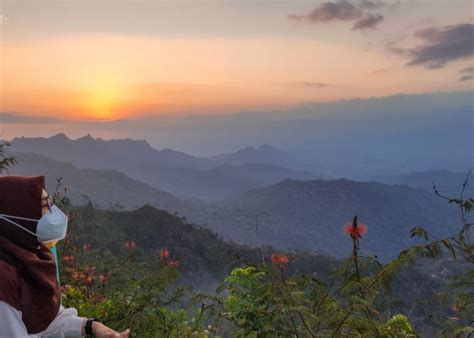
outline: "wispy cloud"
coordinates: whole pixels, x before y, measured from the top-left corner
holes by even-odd
[[[352,30],[356,30],[373,29],[384,20],[384,16],[378,12],[374,14],[369,12],[371,10],[375,10],[386,5],[381,1],[360,0],[357,4],[347,0],[340,0],[335,2],[323,2],[306,14],[294,14],[288,16],[289,20],[298,22],[321,23],[325,23],[335,21],[353,21],[354,23]]]
[[[388,74],[389,72],[389,70],[387,69],[378,69],[373,71],[369,74],[375,75],[379,75]]]
[[[474,78],[474,76],[472,75],[468,75],[464,76],[463,75],[460,79],[459,77],[459,81],[464,81],[473,80]]]
[[[359,3],[359,7],[364,9],[373,10],[378,9],[385,6],[385,3],[381,1],[362,0],[360,0]]]
[[[425,42],[425,44],[412,49],[406,50],[406,54],[410,56],[411,60],[407,64],[407,66],[423,66],[429,69],[443,68],[446,64],[452,61],[472,57],[474,54],[474,44],[472,40],[474,35],[474,24],[468,23],[454,25],[441,27],[436,27],[425,29],[415,32],[414,36],[419,39]]]
[[[316,82],[305,81],[301,82],[298,82],[297,85],[309,88],[319,89],[324,88],[329,86],[329,84],[328,83]]]
[[[458,73],[462,75],[459,79],[459,81],[466,81],[473,80],[474,78],[474,66],[468,66],[470,67],[466,67],[458,71]]]
[[[460,70],[459,71],[460,74],[473,74],[474,72],[474,66],[468,66],[470,67],[466,67]]]
[[[307,20],[314,23],[322,22],[339,21],[351,21],[359,18],[362,14],[362,10],[358,7],[347,1],[340,1],[338,2],[322,2],[319,6],[315,7],[312,11],[304,15],[290,15],[289,18],[295,20],[301,21],[302,20]]]
[[[57,123],[64,122],[61,119],[52,117],[40,116],[35,116],[12,113],[2,112],[4,113],[0,113],[0,124],[2,123],[9,124],[7,123],[24,124],[30,124]]]
[[[375,29],[377,25],[379,25],[384,20],[384,16],[382,14],[378,13],[372,14],[373,13],[369,13],[364,16],[364,17],[360,19],[355,22],[353,27],[352,30],[358,30]]]

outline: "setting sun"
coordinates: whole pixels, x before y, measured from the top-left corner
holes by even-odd
[[[119,86],[116,80],[112,77],[105,75],[98,75],[100,76],[95,76],[88,87],[83,105],[84,114],[80,114],[88,118],[104,120],[109,120],[118,117],[117,111],[123,98],[122,94],[120,92]]]

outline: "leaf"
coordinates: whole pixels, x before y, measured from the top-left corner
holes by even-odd
[[[420,227],[415,227],[411,229],[410,234],[411,237],[423,237],[426,242],[428,239],[428,235],[426,231],[423,227],[419,226]]]
[[[441,242],[444,244],[444,245],[449,251],[453,258],[456,258],[456,254],[454,248],[452,246],[449,242],[450,241],[446,239]]]

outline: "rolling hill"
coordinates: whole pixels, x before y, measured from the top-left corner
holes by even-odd
[[[79,223],[71,225],[74,234],[79,236],[81,242],[90,244],[92,250],[101,250],[105,248],[119,258],[123,253],[123,246],[126,240],[135,242],[138,261],[146,261],[157,255],[163,247],[170,251],[172,257],[179,260],[181,273],[186,281],[201,290],[213,291],[218,282],[228,274],[232,268],[240,264],[261,261],[261,251],[256,249],[223,240],[220,236],[207,229],[202,228],[188,222],[183,218],[165,211],[147,205],[132,211],[120,211],[100,210],[88,205],[74,209]],[[316,255],[309,253],[299,252],[292,255],[292,269],[312,273],[316,273],[325,279],[329,277],[330,272],[336,265],[337,261],[324,255]],[[263,249],[268,261],[272,251],[271,247]],[[80,220],[87,220],[83,224]]]
[[[409,239],[409,230],[415,226],[423,225],[435,236],[450,234],[458,228],[458,217],[456,208],[435,197],[433,193],[403,185],[389,185],[373,182],[357,182],[345,179],[301,181],[289,179],[215,202],[204,202],[194,199],[181,199],[167,192],[154,188],[114,170],[83,169],[39,155],[18,153],[19,164],[11,168],[10,174],[46,174],[50,192],[54,190],[55,178],[61,177],[74,204],[80,205],[89,200],[99,207],[117,209],[120,205],[130,210],[148,204],[183,215],[192,222],[200,224],[218,233],[225,239],[248,245],[268,244],[278,249],[301,249],[340,257],[348,254],[350,250],[350,241],[342,231],[342,226],[358,213],[361,221],[367,224],[369,230],[363,242],[363,252],[380,255],[383,259],[393,257],[399,250],[414,242]],[[263,175],[266,171],[266,165],[246,165],[259,167]],[[258,216],[260,237],[257,238],[255,229]],[[214,169],[217,177],[219,169]]]
[[[279,248],[309,250],[340,257],[349,254],[351,249],[349,237],[342,232],[342,227],[357,214],[361,222],[367,224],[368,232],[362,243],[363,251],[386,259],[395,255],[403,248],[413,243],[408,233],[413,226],[425,226],[435,237],[450,234],[459,227],[457,209],[430,193],[405,186],[392,186],[374,182],[357,182],[344,179],[327,181],[321,180],[308,181],[286,180],[274,185],[254,190],[233,198],[216,203],[207,209],[203,219],[213,230],[237,242],[251,244],[265,243]],[[255,229],[258,216],[260,237],[257,238]]]
[[[61,176],[63,188],[67,188],[67,195],[74,205],[82,205],[90,201],[96,206],[102,208],[116,208],[135,209],[147,204],[171,211],[182,212],[193,208],[193,204],[183,201],[169,193],[149,186],[139,181],[133,179],[115,170],[80,169],[70,163],[60,162],[41,155],[24,153],[15,154],[18,164],[10,168],[9,173],[16,175],[45,175],[48,192],[55,192],[57,181]]]
[[[433,183],[440,193],[454,197],[458,197],[463,183],[466,178],[466,173],[458,173],[445,170],[432,170],[430,171],[423,171],[387,177],[380,177],[378,181],[388,184],[404,184],[413,187],[425,190],[429,192],[433,192]],[[472,194],[474,192],[473,185],[469,184],[466,188],[466,193]]]

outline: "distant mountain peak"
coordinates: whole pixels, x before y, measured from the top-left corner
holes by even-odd
[[[86,141],[90,142],[93,141],[98,141],[101,139],[95,139],[91,136],[92,135],[88,133],[88,134],[80,138],[76,139],[77,142]]]
[[[221,154],[226,156],[233,155],[266,155],[270,153],[276,153],[280,154],[285,152],[273,146],[266,144],[264,144],[257,147],[251,146],[246,147],[242,148],[234,153],[223,154]]]
[[[112,139],[108,140],[100,137],[94,138],[89,132],[85,135],[74,140],[70,138],[64,133],[60,133],[49,138],[45,138],[44,140],[59,142],[69,141],[77,143],[94,143],[106,145],[122,144],[123,145],[127,144],[132,145],[136,147],[140,147],[145,150],[149,151],[154,149],[147,141],[143,139],[137,140],[129,138],[117,139]]]
[[[183,152],[172,150],[174,149],[168,148],[164,148],[159,151],[162,153],[167,153],[171,154],[176,153],[181,153]]]
[[[67,137],[67,135],[63,133],[59,133],[49,138],[51,140],[59,140],[70,141],[71,139]]]

